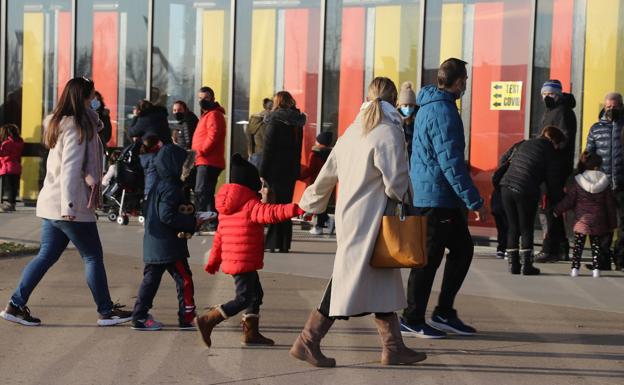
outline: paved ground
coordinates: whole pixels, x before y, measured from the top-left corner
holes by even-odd
[[[240,348],[239,318],[228,320],[215,331],[213,349],[204,349],[194,332],[182,332],[171,329],[152,333],[136,332],[127,327],[97,328],[93,302],[84,282],[81,260],[75,251],[68,252],[48,274],[35,292],[29,304],[34,314],[42,318],[45,325],[31,329],[0,321],[0,372],[6,384],[333,384],[391,383],[400,384],[622,384],[624,375],[624,274],[614,272],[599,280],[584,276],[574,280],[567,276],[569,266],[565,263],[541,265],[546,274],[539,277],[512,277],[505,272],[504,262],[492,258],[493,249],[481,247],[457,303],[463,319],[477,327],[480,332],[476,337],[456,337],[435,341],[408,338],[407,345],[430,355],[427,361],[411,367],[386,367],[379,365],[379,340],[370,317],[338,322],[323,342],[325,352],[338,360],[339,368],[317,369],[290,358],[286,352],[305,321],[309,310],[317,304],[330,271],[335,245],[331,239],[313,240],[297,232],[292,254],[267,254],[265,271],[261,273],[265,296],[261,322],[268,336],[275,339],[278,345],[271,348]],[[126,227],[101,221],[100,230],[106,252],[106,261],[112,297],[131,306],[141,277],[141,228],[136,224]],[[234,290],[231,277],[220,274],[211,277],[201,269],[202,254],[210,247],[211,237],[197,237],[190,241],[198,307],[202,308],[228,300]],[[0,216],[0,239],[38,240],[38,222],[30,210]],[[168,326],[176,323],[176,298],[172,280],[165,278],[152,312]],[[0,303],[8,298],[28,257],[0,259]]]

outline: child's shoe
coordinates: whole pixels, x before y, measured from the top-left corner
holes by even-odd
[[[223,321],[227,318],[220,306],[219,306],[207,312],[203,315],[196,318],[195,322],[197,326],[197,329],[204,343],[209,347],[211,346],[211,334],[214,327]]]
[[[178,329],[181,330],[195,330],[197,329],[195,324],[193,323],[195,322],[190,322],[180,321],[178,325]]]
[[[506,254],[504,251],[500,251],[500,250],[496,252],[496,258],[499,259],[504,259]]]
[[[317,226],[313,226],[309,232],[312,235],[323,235],[324,232],[322,227]]]
[[[578,277],[579,275],[579,269],[577,268],[572,268],[571,271],[570,276],[573,277]]]
[[[600,270],[598,269],[593,269],[592,274],[593,278],[600,278]]]
[[[147,319],[143,320],[133,320],[131,328],[134,330],[145,331],[157,331],[162,329],[162,324],[158,321],[154,319],[151,315],[148,315]]]
[[[255,314],[245,314],[242,319],[241,324],[243,328],[243,335],[241,339],[241,344],[247,346],[274,346],[274,340],[264,337],[259,331],[259,315]]]

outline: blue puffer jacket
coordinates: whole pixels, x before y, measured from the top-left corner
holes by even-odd
[[[483,200],[473,182],[464,158],[465,142],[463,124],[455,104],[456,96],[434,86],[427,86],[420,90],[417,99],[417,103],[420,107],[416,116],[415,129],[412,146],[411,166],[410,175],[414,192],[414,207],[431,207],[460,208],[465,206],[471,210],[478,210],[483,204]]]
[[[179,214],[179,206],[185,203],[180,177],[183,164],[187,156],[186,150],[174,144],[167,144],[160,149],[154,160],[157,174],[156,182],[151,190],[147,200],[145,216],[145,228],[143,244],[143,258],[145,263],[154,264],[160,264],[169,263],[189,257],[189,253],[186,239],[177,237],[178,232],[185,232],[194,233],[196,225],[196,220],[193,214]]]
[[[589,132],[586,146],[586,150],[590,152],[595,153],[602,158],[602,171],[608,175],[611,181],[611,185],[613,189],[624,188],[624,155],[621,142],[622,128],[624,125],[624,119],[614,123],[604,119],[601,119],[591,127]]]

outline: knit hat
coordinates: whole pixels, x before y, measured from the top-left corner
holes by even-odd
[[[399,94],[397,105],[416,105],[416,95],[413,89],[413,82],[407,81],[402,84]]]
[[[333,139],[333,133],[329,131],[324,131],[326,132],[321,132],[318,136],[317,134],[316,141],[320,144],[326,146],[330,146]]]
[[[246,160],[242,158],[240,154],[236,153],[231,157],[231,166],[230,179],[231,183],[238,184],[245,186],[256,192],[260,190],[262,186],[257,168]]]
[[[562,95],[562,85],[560,81],[558,80],[547,80],[543,85],[541,89],[541,94],[548,93],[554,93],[558,95]]]

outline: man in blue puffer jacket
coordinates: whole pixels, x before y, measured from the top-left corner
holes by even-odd
[[[416,115],[415,130],[412,144],[411,167],[410,175],[414,193],[414,205],[421,214],[428,217],[428,233],[427,242],[428,264],[425,268],[411,270],[407,288],[408,306],[403,313],[401,328],[403,334],[426,338],[444,338],[448,332],[464,335],[472,335],[477,331],[460,320],[453,306],[454,300],[470,267],[474,247],[464,213],[464,207],[476,212],[477,220],[484,218],[483,200],[473,182],[464,158],[465,143],[463,124],[455,102],[465,92],[467,77],[466,62],[452,58],[442,63],[438,72],[438,86],[427,86],[420,91],[417,100],[420,109]],[[429,322],[425,324],[425,312],[435,276],[444,254],[445,249],[449,249],[439,301]]]
[[[623,147],[624,113],[624,105],[622,95],[618,93],[613,92],[606,95],[604,111],[601,115],[599,121],[591,127],[587,138],[586,151],[598,154],[602,159],[602,171],[608,175],[617,201],[617,207],[618,227],[617,232],[618,238],[614,250],[614,260],[617,270],[624,269],[624,151]],[[605,257],[600,262],[600,270],[611,270],[610,252],[604,252]],[[610,249],[611,237],[606,237],[601,242],[604,249]]]

